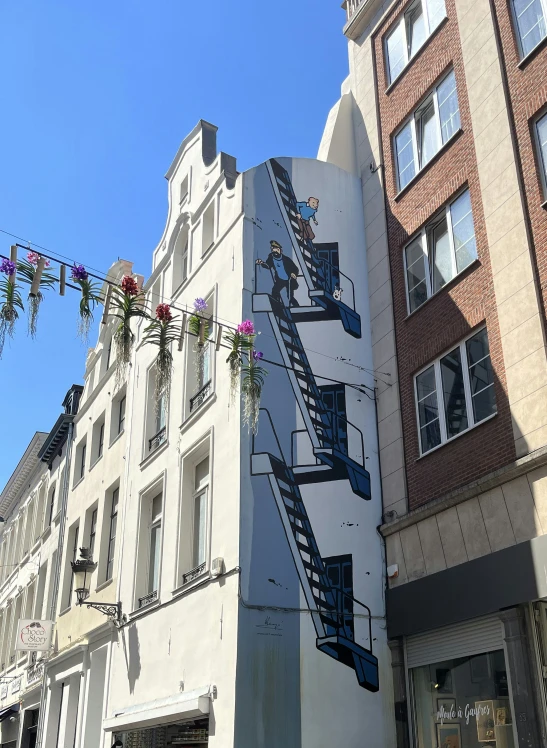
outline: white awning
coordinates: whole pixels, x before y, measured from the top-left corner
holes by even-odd
[[[160,725],[207,716],[210,708],[210,695],[213,687],[207,686],[202,688],[141,704],[131,706],[115,712],[114,716],[104,720],[103,729],[107,732],[124,732],[130,730],[144,729]]]

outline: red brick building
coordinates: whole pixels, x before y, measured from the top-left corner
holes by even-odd
[[[347,0],[345,32],[349,45],[350,75],[342,87],[342,97],[330,113],[319,155],[361,176],[367,240],[366,255],[377,388],[377,404],[387,564],[387,622],[393,653],[393,681],[398,747],[547,745],[547,581],[542,569],[547,568],[547,378],[546,333],[547,251],[547,2],[543,0]]]

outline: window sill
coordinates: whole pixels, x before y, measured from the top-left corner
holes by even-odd
[[[41,541],[45,541],[48,538],[51,533],[52,528],[51,523],[43,532],[41,536]]]
[[[129,619],[134,620],[161,606],[161,601],[159,598],[155,601],[147,605],[142,608],[137,609],[129,613]]]
[[[59,618],[67,614],[72,608],[72,606],[69,606],[60,611],[58,615]]]
[[[202,260],[208,256],[208,254],[212,252],[216,245],[216,241],[213,241],[203,252],[202,250],[201,258]]]
[[[30,555],[34,555],[34,554],[38,549],[40,545],[41,539],[39,536],[34,542],[33,546],[32,546],[30,551]]]
[[[149,465],[158,455],[164,452],[167,448],[169,444],[169,438],[164,443],[143,459],[139,465],[140,468],[143,469]]]
[[[52,525],[53,523],[57,524],[59,522],[61,514],[61,509],[59,509],[57,513],[55,515],[52,520]]]
[[[540,207],[544,209],[545,210],[547,210],[547,200],[543,202]]]
[[[442,448],[452,443],[459,438],[463,436],[472,432],[486,423],[490,421],[498,415],[497,410],[495,413],[476,424],[458,434],[445,442],[440,444],[434,448],[416,458],[415,463],[427,457]]]
[[[547,36],[545,36],[526,56],[521,59],[517,65],[517,68],[523,70],[534,57],[542,50],[547,46]]]
[[[97,593],[101,591],[111,585],[113,581],[113,578],[110,578],[96,587],[95,592]]]
[[[464,274],[472,272],[479,266],[481,266],[481,261],[477,258],[471,262],[471,263],[458,273],[448,282],[444,286],[429,297],[418,307],[411,312],[409,312],[404,321],[406,321],[413,317],[418,313],[431,301],[444,292],[451,289],[461,281]]]
[[[109,448],[111,448],[120,438],[124,433],[126,429],[122,429],[109,444]]]
[[[425,166],[420,169],[414,176],[395,196],[393,199],[396,203],[413,187],[430,167],[438,161],[438,160],[458,137],[463,133],[463,129],[460,127],[441,147]]]
[[[214,391],[199,407],[196,411],[188,415],[188,416],[183,423],[179,428],[181,434],[187,430],[198,420],[201,415],[213,405],[216,400],[216,394]]]
[[[101,456],[96,459],[94,463],[90,465],[89,470],[90,473],[94,467],[99,463],[103,456],[102,454]]]
[[[421,55],[424,50],[428,47],[430,42],[446,24],[448,20],[448,16],[445,16],[436,28],[424,42],[420,48],[412,58],[408,62],[393,81],[389,85],[385,90],[385,95],[389,95],[411,67],[412,67],[414,63]],[[385,53],[387,56],[387,51]]]
[[[200,575],[196,577],[192,580],[186,583],[181,585],[172,591],[173,598],[181,596],[186,592],[190,591],[194,588],[202,585],[204,581],[208,581],[213,579],[211,574],[210,569],[205,569]]]

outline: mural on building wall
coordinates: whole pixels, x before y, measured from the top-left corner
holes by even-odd
[[[251,465],[252,476],[267,476],[308,608],[312,613],[317,650],[355,671],[359,686],[374,692],[379,690],[378,661],[372,651],[371,612],[368,606],[354,596],[354,562],[352,553],[323,556],[301,490],[302,486],[333,485],[332,502],[337,500],[335,481],[348,481],[356,501],[371,500],[371,480],[365,465],[364,434],[348,420],[345,385],[316,374],[307,354],[302,334],[306,328],[334,321],[341,323],[340,335],[361,339],[361,318],[355,308],[355,284],[340,270],[338,246],[336,242],[321,243],[316,241],[317,215],[320,199],[313,196],[304,201],[298,201],[288,172],[279,161],[271,159],[265,166],[280,214],[279,236],[265,236],[260,245],[255,241],[255,290],[253,296],[254,319],[265,329],[265,318],[269,321],[299,413],[299,427],[288,434],[282,408],[265,407],[261,409],[261,429],[272,430],[274,449],[266,451],[257,446],[260,440],[253,438]],[[294,458],[294,444],[304,439],[311,445],[309,465]],[[368,624],[368,648],[356,641],[355,624],[357,617]],[[290,460],[281,446],[290,442]],[[326,203],[321,205],[324,214],[330,208]]]

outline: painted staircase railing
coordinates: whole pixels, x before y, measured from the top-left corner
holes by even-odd
[[[310,610],[317,636],[316,647],[330,656],[355,670],[359,684],[372,691],[378,691],[378,662],[372,651],[371,611],[367,606],[339,588],[334,587],[329,578],[314,535],[312,527],[298,484],[298,480],[293,468],[286,464],[278,437],[269,411],[261,407],[261,413],[267,415],[280,457],[267,452],[255,453],[255,436],[252,440],[252,475],[268,475],[305,597]],[[357,644],[354,640],[353,628],[347,624],[348,618],[346,599],[364,609],[368,624],[368,638],[370,649]]]

